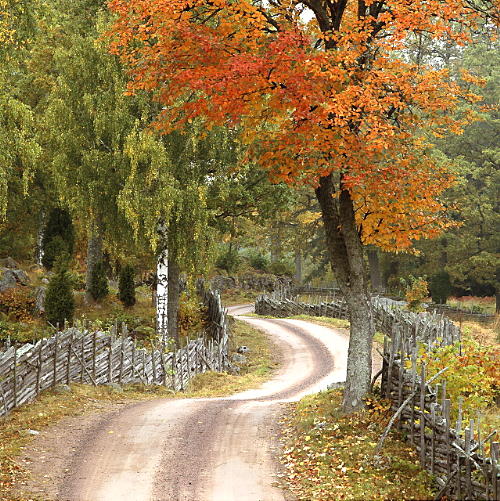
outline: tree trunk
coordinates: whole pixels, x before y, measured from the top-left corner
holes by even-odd
[[[86,285],[85,300],[88,304],[94,301],[90,293],[91,281],[93,271],[97,263],[102,260],[102,236],[99,228],[95,224],[90,232],[88,239],[87,254],[86,265],[87,263],[86,276]]]
[[[39,266],[43,265],[42,261],[44,253],[43,244],[43,239],[45,230],[46,222],[46,213],[45,209],[40,210],[40,215],[37,235],[36,256],[36,262]]]
[[[377,248],[367,248],[367,253],[369,266],[371,287],[373,292],[383,292],[383,287],[381,274],[380,267],[379,257]]]
[[[180,271],[179,267],[175,261],[170,259],[168,263],[168,334],[170,338],[174,339],[178,347],[179,344],[178,321],[178,317],[180,293]]]
[[[297,249],[295,251],[295,279],[298,284],[302,284],[302,254],[301,250]]]
[[[372,359],[371,350],[374,331],[371,298],[368,287],[368,275],[365,267],[362,244],[355,221],[353,201],[347,190],[341,189],[339,197],[334,197],[335,189],[331,175],[321,178],[316,193],[321,209],[327,244],[330,255],[332,268],[348,306],[350,321],[350,337],[348,354],[346,383],[343,400],[343,410],[348,413],[353,412],[363,407],[363,399],[370,390]]]
[[[163,343],[166,343],[168,332],[168,253],[166,227],[160,224],[158,228],[158,231],[160,235],[160,245],[157,260],[157,274],[156,297],[157,333]]]

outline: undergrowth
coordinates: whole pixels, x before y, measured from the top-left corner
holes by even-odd
[[[341,392],[336,389],[305,397],[299,402],[290,405],[290,413],[283,421],[283,444],[284,450],[281,460],[284,470],[281,477],[285,485],[296,497],[298,501],[331,501],[343,499],[359,500],[364,499],[376,500],[391,499],[433,499],[431,476],[420,468],[417,455],[410,446],[402,442],[395,433],[386,440],[382,454],[375,460],[372,453],[391,416],[388,402],[370,399],[367,410],[349,415],[341,414]]]

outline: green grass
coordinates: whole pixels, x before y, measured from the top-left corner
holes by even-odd
[[[254,303],[257,297],[263,293],[251,290],[229,289],[224,291],[221,295],[222,303],[226,306],[231,306],[252,303]]]
[[[377,500],[390,499],[433,499],[431,476],[420,468],[416,454],[409,446],[398,440],[397,434],[387,437],[381,457],[375,460],[373,454],[374,448],[390,417],[387,402],[370,399],[368,410],[351,415],[343,415],[341,411],[341,393],[338,389],[309,396],[290,406],[290,414],[283,422],[283,440],[284,452],[280,461],[284,464],[283,483],[296,497],[298,501],[330,501],[342,499],[358,500],[363,499]]]

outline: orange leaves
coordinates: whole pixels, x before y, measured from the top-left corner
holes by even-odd
[[[448,224],[441,221],[443,207],[435,200],[451,182],[443,168],[426,155],[426,145],[417,138],[424,129],[430,133],[459,132],[470,116],[466,110],[458,121],[455,114],[459,102],[478,100],[476,96],[451,80],[445,71],[414,65],[404,60],[401,52],[411,34],[425,31],[434,38],[447,37],[463,42],[477,17],[463,0],[422,0],[409,2],[405,0],[366,1],[363,8],[351,0],[338,20],[327,9],[305,24],[296,5],[267,6],[247,0],[112,0],[109,6],[118,15],[110,36],[111,50],[120,56],[130,71],[129,91],[150,90],[163,107],[154,125],[164,134],[198,117],[203,119],[208,127],[219,125],[239,126],[242,141],[248,145],[248,156],[270,172],[271,179],[293,183],[313,183],[321,176],[333,171],[345,174],[346,184],[356,201],[358,218],[365,240],[387,248],[407,248],[415,238],[435,234]],[[477,83],[471,75],[463,75],[465,83]]]

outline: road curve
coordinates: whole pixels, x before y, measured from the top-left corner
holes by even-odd
[[[229,397],[206,399],[157,400],[130,405],[100,422],[89,432],[83,444],[77,452],[61,487],[57,499],[76,501],[151,501],[282,501],[290,498],[275,485],[277,420],[282,402],[297,400],[306,394],[325,388],[328,383],[345,380],[348,340],[345,334],[335,330],[298,320],[284,319],[264,319],[240,316],[242,320],[269,333],[281,353],[282,367],[273,378],[258,389],[246,391]],[[234,315],[248,314],[249,308],[235,307],[229,312]]]

